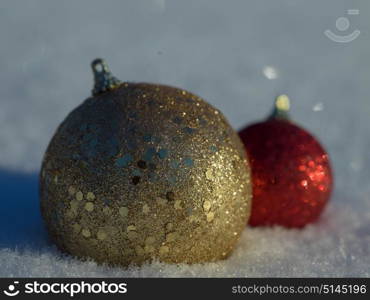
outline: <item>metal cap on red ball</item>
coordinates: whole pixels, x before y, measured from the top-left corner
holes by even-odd
[[[264,226],[279,225],[289,227],[302,227],[317,220],[329,199],[332,190],[333,178],[328,155],[316,138],[304,129],[293,123],[289,118],[288,113],[290,105],[289,97],[282,95],[276,99],[273,113],[267,120],[247,126],[238,133],[246,148],[252,170],[253,193],[252,210],[249,224],[253,226]]]

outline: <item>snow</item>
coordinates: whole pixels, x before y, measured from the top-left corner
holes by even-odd
[[[215,277],[232,276],[262,277],[267,276],[370,276],[370,197],[369,172],[370,122],[369,81],[370,76],[369,43],[370,22],[366,15],[370,7],[370,1],[329,0],[231,1],[212,0],[92,1],[9,1],[0,3],[0,150],[0,183],[1,195],[0,218],[0,277],[19,276],[162,276],[166,277],[189,276]],[[61,254],[48,240],[39,213],[37,189],[37,174],[44,151],[56,127],[69,112],[91,93],[92,79],[89,62],[96,57],[105,57],[114,73],[121,80],[158,82],[185,88],[203,97],[222,110],[235,129],[264,117],[270,112],[273,99],[278,93],[286,93],[291,97],[293,118],[321,139],[330,154],[335,173],[335,190],[330,204],[319,222],[300,230],[290,230],[282,228],[247,228],[232,256],[224,261],[201,265],[168,265],[157,262],[137,268],[123,269],[98,266],[93,262],[83,262]],[[359,28],[361,35],[351,43],[335,43],[323,34],[328,29],[341,36]],[[334,28],[338,17],[347,17],[350,21],[350,27],[345,33]],[[357,16],[347,14],[347,9],[360,9]]]

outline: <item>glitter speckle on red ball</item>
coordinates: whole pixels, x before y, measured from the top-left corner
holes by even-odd
[[[320,215],[330,197],[333,181],[328,154],[314,137],[304,129],[289,121],[287,114],[289,107],[289,100],[287,96],[283,95],[277,98],[273,115],[264,122],[257,123],[242,129],[239,133],[248,154],[252,170],[253,192],[252,213],[248,224],[253,226],[280,225],[288,227],[302,227],[315,221]]]

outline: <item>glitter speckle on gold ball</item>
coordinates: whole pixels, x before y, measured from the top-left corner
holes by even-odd
[[[203,100],[189,92],[177,88],[154,84],[121,82],[112,76],[104,60],[95,60],[92,64],[95,80],[93,95],[71,112],[58,128],[48,147],[43,160],[40,182],[41,210],[51,238],[61,250],[81,258],[91,258],[100,263],[115,265],[141,264],[154,259],[165,262],[178,263],[194,263],[219,260],[228,256],[233,249],[249,217],[251,204],[250,170],[241,141],[221,113]]]

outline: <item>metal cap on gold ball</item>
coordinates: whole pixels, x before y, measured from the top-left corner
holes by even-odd
[[[58,128],[49,145],[44,157],[40,178],[41,211],[51,238],[62,251],[81,258],[90,258],[100,263],[125,266],[155,260],[173,263],[195,263],[219,260],[228,256],[233,249],[249,217],[251,205],[251,184],[249,166],[242,143],[223,115],[216,109],[197,96],[182,89],[157,84],[121,82],[113,76],[102,59],[97,59],[92,64],[95,80],[93,95],[70,113]]]

